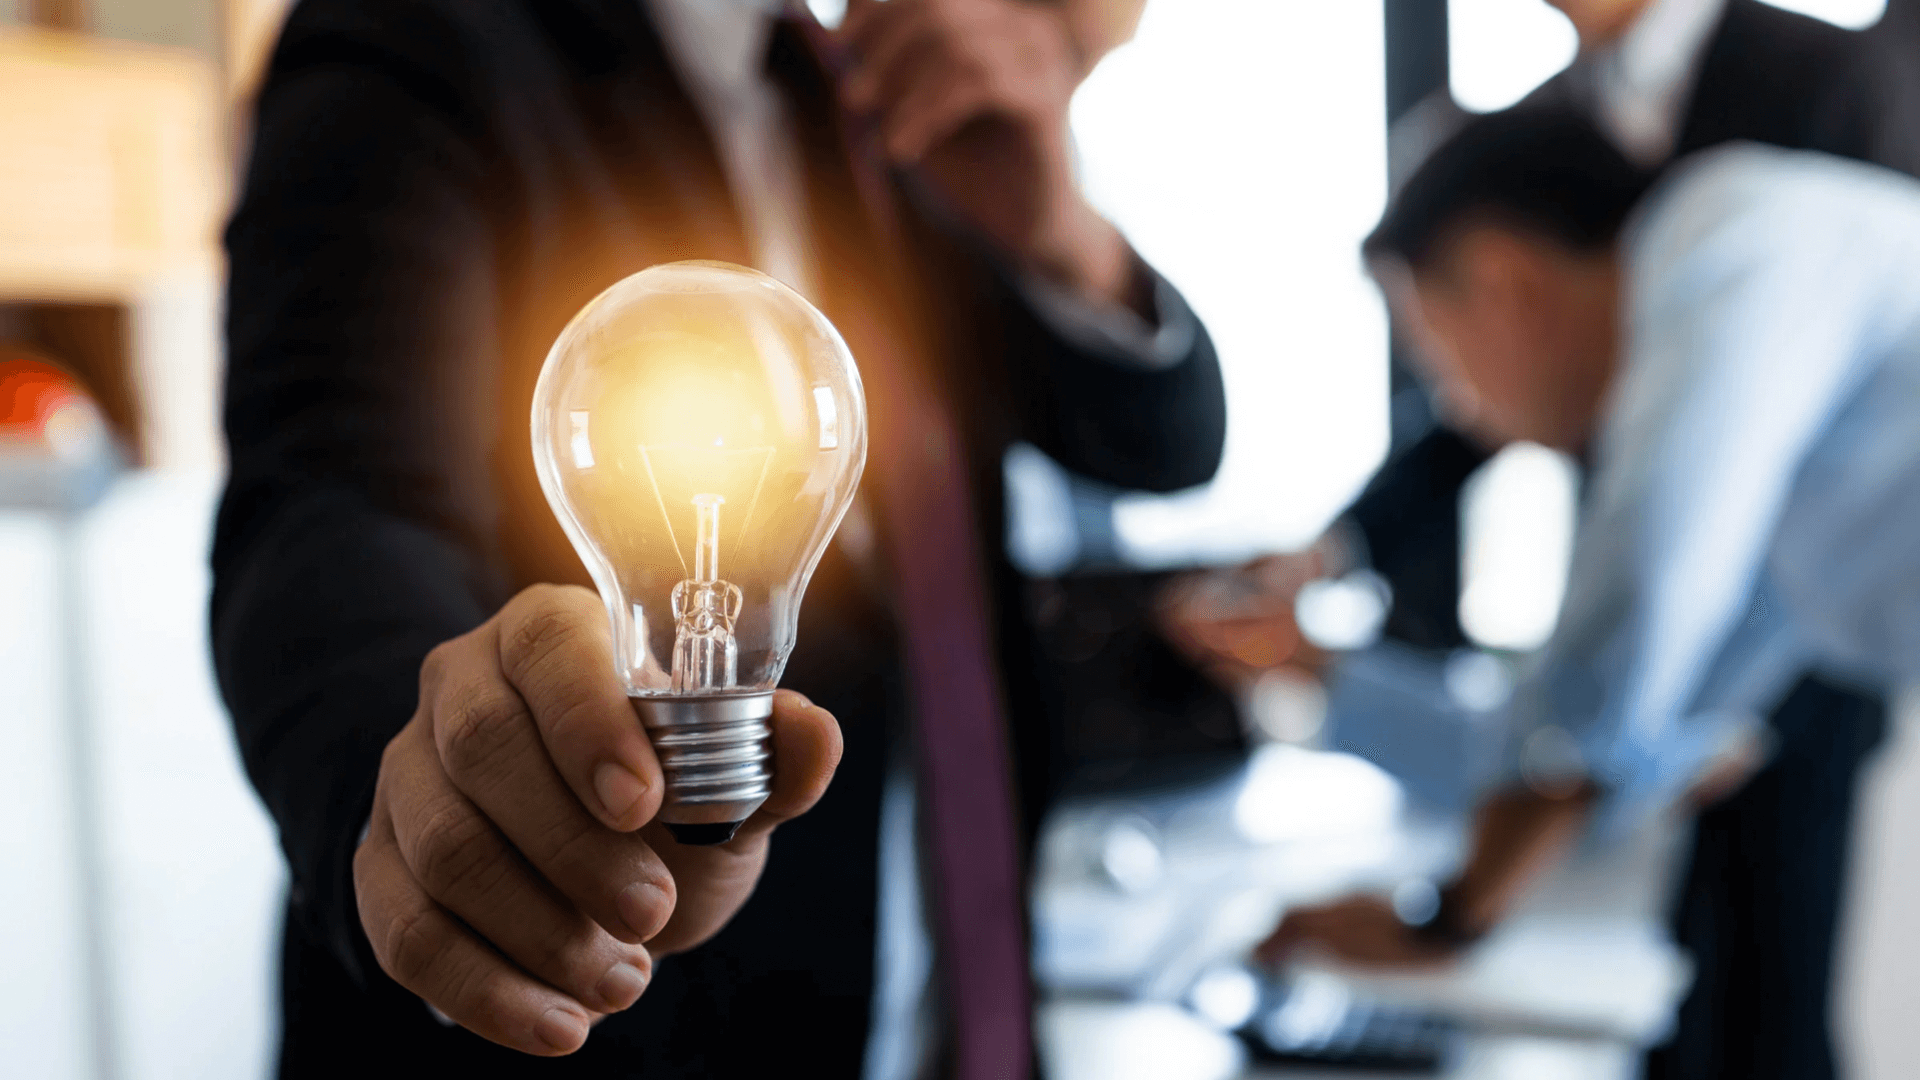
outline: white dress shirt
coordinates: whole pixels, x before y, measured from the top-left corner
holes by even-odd
[[[1568,74],[1574,93],[1601,128],[1627,157],[1646,168],[1662,164],[1673,155],[1699,66],[1710,37],[1725,10],[1726,0],[1652,0],[1617,42],[1576,59]]]
[[[1651,0],[1617,41],[1580,54],[1563,72],[1522,100],[1535,103],[1543,99],[1571,105],[1592,119],[1621,152],[1643,168],[1662,166],[1675,153],[1703,58],[1725,12],[1727,0]],[[1389,134],[1389,178],[1394,193],[1445,142],[1472,117],[1444,88],[1428,96],[1394,122]]]
[[[817,303],[811,256],[807,249],[805,183],[784,100],[764,69],[774,21],[784,6],[782,0],[646,0],[668,55],[714,140],[725,173],[734,193],[755,267]]]
[[[1690,159],[1652,195],[1623,242],[1626,345],[1595,445],[1593,489],[1580,521],[1566,599],[1556,630],[1514,701],[1512,770],[1579,768],[1606,792],[1601,823],[1610,832],[1672,802],[1731,739],[1753,733],[1801,674],[1810,669],[1886,688],[1920,676],[1920,371],[1920,183],[1890,170],[1815,154],[1737,143]]]

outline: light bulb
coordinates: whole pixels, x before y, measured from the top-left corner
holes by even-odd
[[[595,581],[610,618],[616,668],[663,766],[667,785],[660,817],[682,843],[724,843],[769,794],[771,697],[794,646],[801,600],[809,578],[849,505],[866,460],[866,407],[859,373],[840,334],[810,303],[774,278],[719,262],[678,262],[650,268],[620,281],[590,302],[563,330],[545,361],[532,402],[533,453],[541,485],[559,521]]]

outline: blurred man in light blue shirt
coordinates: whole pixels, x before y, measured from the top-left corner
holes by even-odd
[[[1432,157],[1402,192],[1367,246],[1390,295],[1422,336],[1420,353],[1462,428],[1493,444],[1526,439],[1587,456],[1592,465],[1561,622],[1510,705],[1513,738],[1501,784],[1480,804],[1473,851],[1429,924],[1405,926],[1383,901],[1359,897],[1292,913],[1263,949],[1272,957],[1310,940],[1353,962],[1389,964],[1441,960],[1487,931],[1532,877],[1587,828],[1611,833],[1673,806],[1714,776],[1728,751],[1764,735],[1764,719],[1806,671],[1881,690],[1912,681],[1920,662],[1920,182],[1887,170],[1819,155],[1737,143],[1686,159],[1655,186],[1584,119],[1555,109],[1523,109],[1478,119]]]

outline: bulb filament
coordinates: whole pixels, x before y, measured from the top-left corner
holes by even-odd
[[[692,693],[729,688],[736,684],[737,651],[732,629],[743,604],[741,589],[719,578],[719,533],[720,509],[726,500],[717,494],[703,493],[692,497],[697,516],[693,577],[676,584],[670,596],[677,627],[671,674],[672,690],[676,693]]]

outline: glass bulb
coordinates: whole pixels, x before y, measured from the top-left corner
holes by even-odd
[[[840,334],[810,303],[774,278],[733,264],[699,261],[659,265],[630,276],[593,299],[564,329],[546,359],[534,394],[532,422],[535,463],[545,495],[599,589],[611,623],[616,667],[666,769],[667,793],[660,816],[684,842],[722,843],[768,794],[771,698],[795,642],[801,600],[809,578],[850,503],[866,460],[866,408],[859,373]]]

